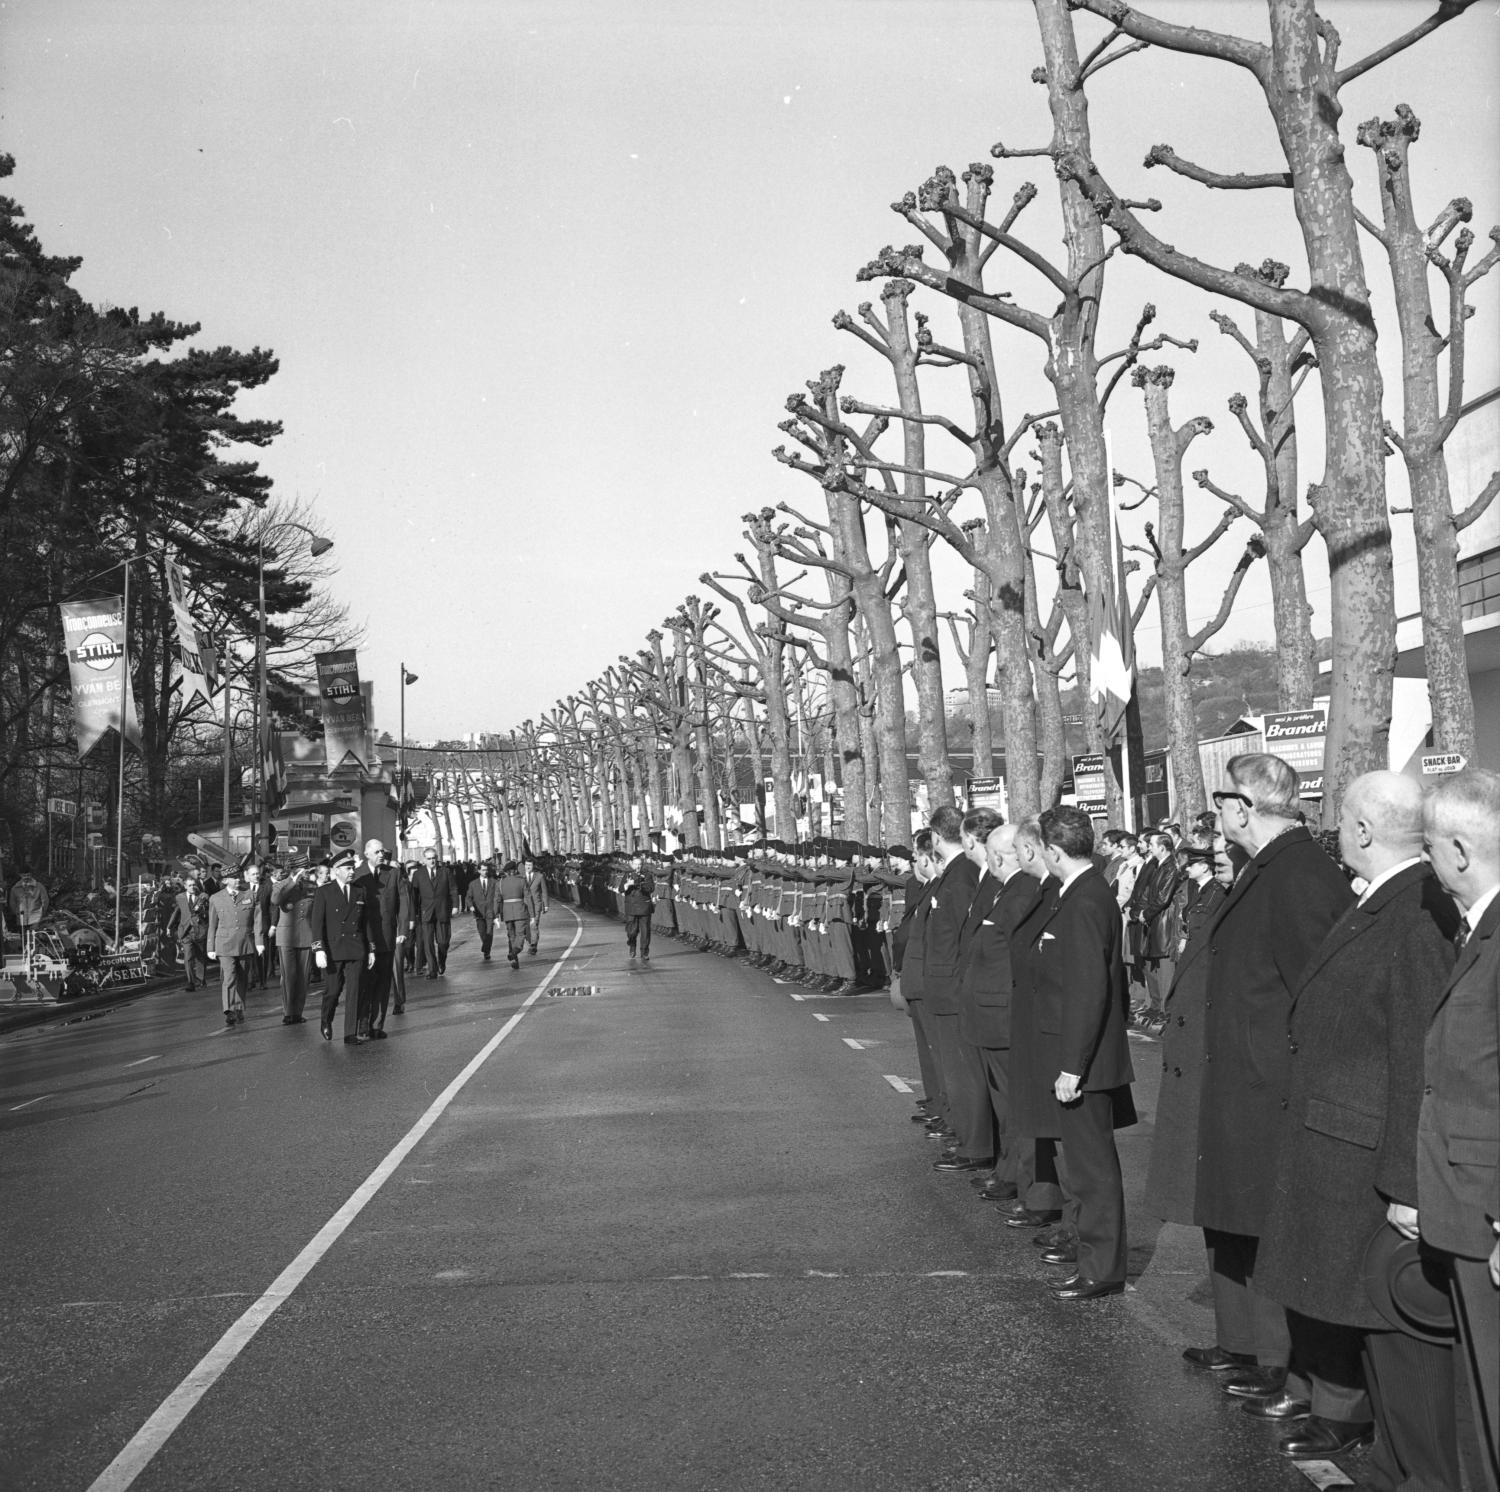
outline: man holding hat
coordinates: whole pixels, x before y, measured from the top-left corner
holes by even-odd
[[[352,850],[338,855],[332,862],[332,879],[316,891],[311,910],[312,946],[317,967],[325,972],[325,985],[321,1008],[320,1033],[325,1041],[332,1040],[332,1020],[342,995],[346,995],[343,1029],[344,1044],[360,1044],[368,1040],[368,1014],[361,1006],[362,971],[375,965],[366,923],[366,888],[354,884],[355,857]]]
[[[1257,1256],[1257,1288],[1288,1309],[1291,1365],[1283,1395],[1246,1412],[1298,1422],[1281,1442],[1289,1457],[1322,1459],[1349,1451],[1378,1427],[1378,1444],[1370,1469],[1376,1487],[1457,1486],[1456,1441],[1431,1444],[1427,1429],[1452,1411],[1452,1357],[1446,1349],[1390,1329],[1365,1288],[1362,1263],[1371,1235],[1384,1228],[1387,1202],[1411,1203],[1416,1197],[1416,1136],[1422,1084],[1421,1041],[1452,965],[1456,914],[1422,857],[1423,799],[1418,780],[1383,770],[1358,777],[1344,790],[1339,821],[1340,856],[1366,889],[1335,923],[1293,987],[1286,1035],[1288,1063],[1275,1177]]]

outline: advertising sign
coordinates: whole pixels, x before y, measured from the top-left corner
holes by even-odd
[[[1444,775],[1463,771],[1467,765],[1467,758],[1461,753],[1424,754],[1421,758],[1421,770],[1424,775]]]
[[[47,803],[47,810],[49,814],[70,818],[76,817],[77,812],[77,805],[74,801],[60,798],[48,798]]]
[[[970,778],[968,786],[968,806],[970,811],[981,806],[991,807],[1004,814],[1007,808],[1004,778],[996,776]]]
[[[1099,754],[1072,756],[1074,792],[1077,806],[1092,815],[1104,815],[1107,811],[1105,776],[1105,758]]]
[[[319,654],[315,658],[325,731],[326,770],[332,772],[343,766],[348,757],[353,756],[356,762],[363,764],[368,731],[363,694],[360,688],[357,654],[352,648]]]
[[[139,749],[140,739],[128,668],[123,597],[61,603],[60,609],[70,669],[76,733],[80,757],[86,756],[107,730],[113,728]]]
[[[209,701],[213,687],[214,659],[207,635],[198,630],[187,607],[185,578],[180,567],[168,560],[165,565],[166,578],[176,625],[177,636],[174,657],[180,671],[183,705],[192,706],[196,696]]]
[[[1317,706],[1303,710],[1267,713],[1264,717],[1264,742],[1266,751],[1283,759],[1298,772],[1300,780],[1299,792],[1302,797],[1318,797],[1322,796],[1327,728],[1327,707]]]

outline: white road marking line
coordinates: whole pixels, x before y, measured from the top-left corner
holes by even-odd
[[[40,1096],[12,1107],[11,1112],[19,1111],[28,1108],[49,1098],[55,1095],[49,1093]]]
[[[897,1093],[909,1094],[914,1091],[911,1086],[897,1075],[884,1074],[884,1079]]]
[[[156,1054],[125,1064],[126,1069],[142,1065],[151,1061],[160,1059],[160,1054]]]
[[[968,1278],[968,1271],[962,1270],[935,1270],[926,1272],[923,1277],[930,1278]]]
[[[519,1008],[467,1064],[335,1214],[240,1318],[232,1325],[92,1483],[88,1492],[121,1492],[131,1486],[203,1396],[226,1371],[263,1326],[311,1272],[468,1083],[546,989],[582,936],[584,921],[568,908],[579,924],[567,949]]]
[[[819,1013],[814,1013],[813,1018],[817,1021],[825,1023],[830,1021],[831,1017],[825,1014]]]
[[[807,997],[801,994],[789,992],[791,999],[798,1002],[803,1002]]]
[[[864,1050],[862,1044],[859,1040],[848,1037],[840,1039],[853,1050],[858,1051]]]
[[[726,1277],[730,1279],[769,1279],[773,1277],[771,1274],[762,1272],[730,1272]]]

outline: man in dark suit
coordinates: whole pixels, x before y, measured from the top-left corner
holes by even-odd
[[[418,938],[418,970],[432,980],[445,972],[447,954],[451,936],[451,920],[455,902],[453,883],[449,868],[440,864],[435,848],[423,853],[423,864],[413,873],[412,882]]]
[[[1276,1174],[1257,1255],[1257,1287],[1287,1307],[1293,1354],[1285,1394],[1311,1411],[1282,1441],[1283,1454],[1302,1458],[1339,1456],[1368,1437],[1378,1416],[1381,1434],[1371,1468],[1376,1486],[1458,1486],[1456,1439],[1430,1447],[1423,1429],[1452,1413],[1451,1350],[1389,1329],[1364,1287],[1362,1264],[1368,1242],[1384,1224],[1388,1199],[1415,1205],[1417,1124],[1422,1084],[1421,1042],[1452,964],[1457,913],[1422,858],[1423,792],[1415,777],[1378,771],[1355,779],[1345,790],[1339,820],[1340,858],[1366,884],[1359,900],[1335,923],[1296,984],[1287,1029],[1288,1069]]]
[[[536,955],[542,916],[548,910],[549,900],[545,878],[528,855],[522,862],[522,874],[527,886],[529,923],[528,928],[528,941],[530,954]]]
[[[207,932],[209,898],[204,893],[197,877],[189,874],[182,890],[176,895],[166,932],[178,941],[184,971],[186,992],[192,992],[207,981],[205,947]]]
[[[1282,1407],[1290,1345],[1285,1310],[1256,1287],[1256,1254],[1272,1187],[1289,1057],[1286,1029],[1293,989],[1324,937],[1354,899],[1344,874],[1301,823],[1296,770],[1272,754],[1244,754],[1227,762],[1223,786],[1213,794],[1226,840],[1249,857],[1211,927],[1205,1016],[1205,1062],[1200,1111],[1194,1221],[1206,1231],[1216,1276],[1214,1296],[1219,1342],[1253,1342],[1257,1366],[1224,1375],[1224,1392],[1272,1410]]]
[[[1039,820],[1045,862],[1058,883],[1058,894],[1047,915],[1026,922],[1042,1063],[1054,1071],[1053,1093],[1060,1110],[1058,1167],[1067,1202],[1067,1219],[1076,1238],[1076,1274],[1051,1291],[1059,1301],[1082,1301],[1123,1292],[1127,1259],[1123,1185],[1114,1136],[1115,1127],[1135,1120],[1129,1090],[1134,1078],[1127,1037],[1128,997],[1121,949],[1122,929],[1115,897],[1093,861],[1094,833],[1091,817],[1080,808],[1065,806],[1044,811]]]
[[[923,931],[922,969],[923,999],[935,1035],[934,1048],[944,1087],[945,1108],[942,1116],[956,1137],[953,1149],[942,1156],[938,1164],[964,1171],[985,1168],[993,1161],[990,1138],[965,1132],[971,1126],[972,1078],[962,1070],[958,1024],[958,964],[963,930],[979,879],[979,869],[963,850],[963,815],[955,806],[943,805],[934,811],[929,821],[940,870],[928,894],[928,909]]]
[[[363,895],[365,910],[365,929],[369,952],[369,964],[365,977],[368,986],[363,995],[369,1037],[375,1040],[386,1039],[385,1023],[398,968],[412,924],[412,908],[408,885],[397,868],[388,862],[382,842],[374,838],[365,844],[365,861],[357,867],[352,886]],[[397,1002],[397,1013],[404,1009],[404,992]]]
[[[994,1175],[980,1191],[987,1200],[1005,1201],[1018,1196],[1018,1147],[1010,1113],[1008,1077],[1013,979],[1010,940],[1014,931],[1041,898],[1041,884],[1021,871],[1015,848],[1015,826],[1002,824],[993,827],[984,839],[987,871],[970,913],[973,930],[965,945],[960,972],[960,1034],[982,1064],[997,1136],[997,1160]]]
[[[480,867],[478,876],[469,883],[465,895],[466,908],[473,914],[482,952],[483,961],[491,961],[494,924],[497,913],[495,894],[497,884],[492,863],[486,860]]]
[[[912,871],[899,894],[900,910],[891,909],[890,948],[892,1003],[911,1018],[924,1097],[919,1101],[911,1120],[932,1126],[941,1124],[941,1080],[922,999],[921,953],[929,891],[938,871],[932,850],[934,838],[930,829],[921,829],[913,837]]]
[[[1462,915],[1463,945],[1425,1037],[1425,1083],[1418,1126],[1417,1215],[1391,1208],[1390,1221],[1409,1236],[1416,1230],[1441,1260],[1450,1278],[1458,1327],[1459,1357],[1468,1378],[1474,1425],[1461,1446],[1471,1482],[1492,1492],[1500,1482],[1500,773],[1474,769],[1445,778],[1429,792],[1424,808],[1425,850],[1440,883],[1453,896]]]
[[[367,931],[364,887],[353,885],[355,858],[351,850],[334,859],[331,880],[315,892],[310,915],[315,965],[325,972],[325,988],[321,1006],[320,1032],[324,1040],[332,1040],[332,1020],[342,995],[345,999],[343,1038],[345,1045],[368,1041],[368,1012],[361,1007],[362,973],[375,962]]]

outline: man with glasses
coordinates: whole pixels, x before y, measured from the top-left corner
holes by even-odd
[[[1211,925],[1204,1020],[1205,1048],[1194,1215],[1209,1245],[1218,1342],[1255,1356],[1256,1366],[1226,1375],[1221,1386],[1256,1416],[1281,1422],[1308,1414],[1307,1402],[1284,1390],[1290,1347],[1286,1311],[1255,1286],[1256,1256],[1277,1169],[1277,1141],[1289,1076],[1288,1025],[1293,989],[1326,935],[1355,898],[1343,873],[1302,823],[1297,772],[1274,754],[1244,754],[1227,762],[1225,783],[1213,796],[1225,840],[1243,853],[1247,861]]]
[[[427,849],[423,855],[423,863],[414,874],[412,888],[416,904],[416,921],[418,937],[418,973],[425,972],[427,979],[435,979],[445,972],[447,954],[451,936],[451,921],[455,898],[453,882],[447,866],[440,865],[436,849]]]

